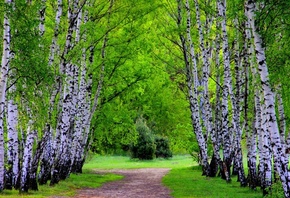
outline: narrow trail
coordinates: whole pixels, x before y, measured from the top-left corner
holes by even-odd
[[[162,177],[168,173],[170,169],[166,168],[144,168],[140,169],[128,169],[98,170],[95,172],[100,174],[107,173],[112,173],[122,175],[125,177],[121,180],[106,183],[99,188],[90,188],[78,190],[74,198],[171,198],[169,189],[162,185]]]

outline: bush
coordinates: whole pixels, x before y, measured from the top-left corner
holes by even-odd
[[[142,119],[138,119],[136,123],[136,129],[139,135],[137,142],[137,144],[133,144],[130,146],[131,156],[133,158],[138,158],[142,160],[150,160],[155,158],[156,145],[155,145],[153,133],[152,135],[151,131],[146,124]]]
[[[163,137],[156,136],[155,138],[156,150],[155,154],[157,158],[159,157],[168,158],[172,157],[172,153],[169,146],[169,142],[167,138]]]
[[[284,198],[284,192],[282,187],[282,183],[279,181],[280,182],[273,183],[272,186],[267,189],[266,190],[266,195],[263,197],[268,198]]]
[[[158,136],[154,136],[150,129],[146,124],[146,122],[142,119],[138,119],[136,123],[136,130],[139,136],[136,144],[131,144],[130,149],[132,158],[138,158],[142,160],[150,160],[156,158],[154,157],[159,157],[168,158],[172,157],[172,153],[169,146],[169,142],[167,138],[162,137]]]

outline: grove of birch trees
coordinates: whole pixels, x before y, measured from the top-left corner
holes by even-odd
[[[173,152],[189,152],[193,155],[197,154],[204,176],[209,177],[219,176],[230,183],[233,175],[238,175],[238,180],[242,187],[261,188],[265,194],[274,182],[281,182],[285,197],[290,197],[290,173],[288,168],[290,145],[290,135],[288,131],[290,97],[288,77],[290,70],[289,60],[290,54],[288,47],[290,43],[290,3],[286,0],[277,1],[269,0],[165,0],[160,1],[148,0],[4,0],[1,5],[1,24],[2,52],[0,84],[0,190],[16,188],[22,193],[38,189],[38,185],[47,184],[54,185],[67,178],[73,173],[81,173],[83,165],[89,152],[106,153],[127,152],[129,145],[136,142],[138,134],[135,129],[135,122],[141,116],[146,120],[148,125],[156,134],[168,137]]]
[[[277,58],[281,61],[282,57],[274,57],[270,54],[270,50],[276,51],[283,50],[283,45],[287,45],[286,37],[288,16],[286,9],[289,8],[289,3],[285,1],[278,2],[270,1],[227,1],[223,0],[211,1],[201,1],[177,0],[175,13],[172,18],[176,23],[177,36],[171,38],[182,52],[184,61],[189,102],[193,128],[199,147],[200,164],[203,168],[203,175],[210,177],[218,175],[230,183],[232,174],[237,175],[241,186],[248,186],[253,189],[261,187],[265,195],[273,183],[278,181],[282,183],[285,197],[290,197],[290,178],[288,166],[289,138],[286,129],[287,128],[282,96],[283,92],[283,76],[271,81],[269,70],[275,70],[281,67],[288,68],[287,62],[277,65]],[[246,156],[248,173],[246,176],[243,160]],[[209,80],[216,85],[215,89],[209,85]],[[269,67],[267,55],[272,59]],[[273,43],[279,43],[280,47],[276,47]],[[213,152],[208,152],[211,146]],[[242,149],[243,144],[246,148]]]

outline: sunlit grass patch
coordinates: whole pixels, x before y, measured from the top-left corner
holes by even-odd
[[[168,159],[159,158],[152,160],[144,160],[132,159],[128,157],[124,156],[98,156],[92,157],[92,158],[88,163],[84,165],[84,169],[120,169],[125,168],[123,169],[142,168],[171,168],[190,167],[194,165],[197,165],[197,163],[193,161],[192,157],[189,155],[178,155]]]
[[[201,175],[202,171],[199,167],[190,167],[188,168],[182,168],[172,169],[163,179],[163,184],[171,189],[173,197],[182,198],[261,198],[262,196],[261,190],[255,191],[251,190],[247,187],[241,188],[239,182],[236,182],[237,178],[233,177],[231,183],[226,183],[226,181],[218,177],[212,178],[206,177]]]

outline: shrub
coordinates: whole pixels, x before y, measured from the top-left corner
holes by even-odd
[[[159,157],[168,158],[172,157],[172,153],[169,146],[169,142],[167,138],[163,137],[156,136],[155,138],[156,150],[155,154],[157,158]]]
[[[267,194],[263,197],[270,198],[284,198],[284,192],[282,187],[282,183],[279,181],[280,182],[273,183],[272,186],[267,189],[266,188],[266,193],[263,194]]]
[[[158,136],[154,136],[150,129],[146,124],[146,122],[142,119],[138,119],[136,122],[136,130],[139,136],[138,137],[137,142],[136,144],[132,144],[130,145],[131,157],[134,158],[138,158],[142,160],[150,160],[156,158],[154,157],[159,157],[168,158],[172,157],[172,153],[169,146],[169,142],[167,138]]]
[[[131,155],[132,158],[138,158],[142,160],[150,160],[155,158],[155,156],[156,146],[154,141],[154,137],[149,128],[143,120],[144,119],[138,119],[136,123],[136,131],[138,132],[139,136],[136,144],[132,144],[130,147]]]

